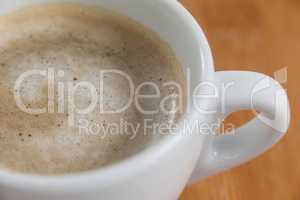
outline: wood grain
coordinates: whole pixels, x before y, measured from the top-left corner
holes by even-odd
[[[287,136],[271,150],[260,157],[240,167],[210,178],[186,189],[180,200],[263,200],[267,199],[274,200],[300,200],[300,125],[299,121],[300,115],[300,6],[300,0],[185,0],[181,0],[186,8],[192,13],[202,26],[206,33],[213,51],[217,70],[248,70],[261,72],[273,76],[275,72],[285,67],[288,71],[288,82],[283,84],[288,90],[292,108],[292,124]],[[242,124],[252,116],[247,113],[238,113],[231,117],[230,121],[238,125]]]

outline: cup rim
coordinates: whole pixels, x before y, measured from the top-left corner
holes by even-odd
[[[77,173],[62,175],[46,176],[48,175],[35,175],[27,174],[6,170],[0,170],[0,185],[4,185],[24,190],[53,191],[69,192],[77,190],[91,190],[94,188],[106,187],[114,183],[119,182],[127,178],[132,177],[140,173],[146,169],[158,159],[162,157],[171,149],[180,142],[185,139],[183,135],[179,134],[176,134],[171,137],[167,137],[163,138],[155,144],[135,154],[128,158],[111,165],[94,170]],[[212,76],[214,69],[212,53],[205,35],[202,29],[195,19],[191,14],[181,3],[176,0],[159,0],[175,11],[189,24],[202,51],[201,50],[202,55],[199,55],[199,59],[202,59],[201,74],[199,80],[203,81],[205,77],[203,76]],[[184,115],[183,118],[189,121],[193,121],[199,118],[194,111],[193,113]],[[179,128],[176,132],[180,132]]]

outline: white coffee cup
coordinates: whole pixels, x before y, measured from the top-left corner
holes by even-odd
[[[255,119],[238,129],[234,135],[205,135],[195,129],[192,133],[188,135],[183,123],[179,123],[178,127],[171,136],[166,137],[156,144],[126,160],[111,166],[94,171],[70,175],[49,177],[45,176],[24,175],[0,170],[0,200],[97,200],[101,199],[108,200],[126,199],[131,200],[154,200],[176,200],[186,185],[243,163],[259,155],[281,139],[288,128],[290,119],[289,103],[284,89],[273,79],[258,73],[237,71],[215,72],[211,52],[205,36],[196,21],[180,3],[174,0],[28,0],[24,1],[14,0],[0,0],[0,14],[3,15],[25,6],[46,3],[54,3],[71,2],[104,7],[128,16],[140,22],[158,33],[174,50],[182,65],[190,70],[190,85],[189,102],[191,106],[182,121],[187,121],[191,124],[197,122],[206,125],[216,124],[230,113],[239,110],[256,108],[261,114]],[[208,87],[197,87],[202,83],[206,82]]]

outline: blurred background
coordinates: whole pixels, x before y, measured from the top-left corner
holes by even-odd
[[[277,71],[285,72],[286,67],[287,82],[284,77],[278,77],[288,92],[292,109],[292,124],[287,136],[271,150],[260,157],[242,166],[208,179],[195,185],[188,187],[182,195],[181,200],[263,200],[267,199],[274,200],[300,200],[300,132],[300,99],[296,98],[300,96],[300,0],[185,0],[181,0],[182,4],[189,10],[198,21],[204,30],[207,36],[214,54],[216,70],[244,70],[257,71],[274,77]],[[232,115],[225,123],[234,123],[237,127],[253,117],[248,111]]]

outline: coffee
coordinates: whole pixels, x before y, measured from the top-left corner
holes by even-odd
[[[100,168],[124,159],[146,148],[163,135],[159,133],[157,124],[176,124],[184,112],[185,100],[180,97],[184,97],[185,80],[179,63],[170,47],[153,32],[137,22],[107,10],[76,5],[62,4],[56,5],[39,6],[22,9],[0,18],[0,164],[0,168],[25,173],[49,175],[72,173]],[[93,108],[87,112],[87,108]]]

